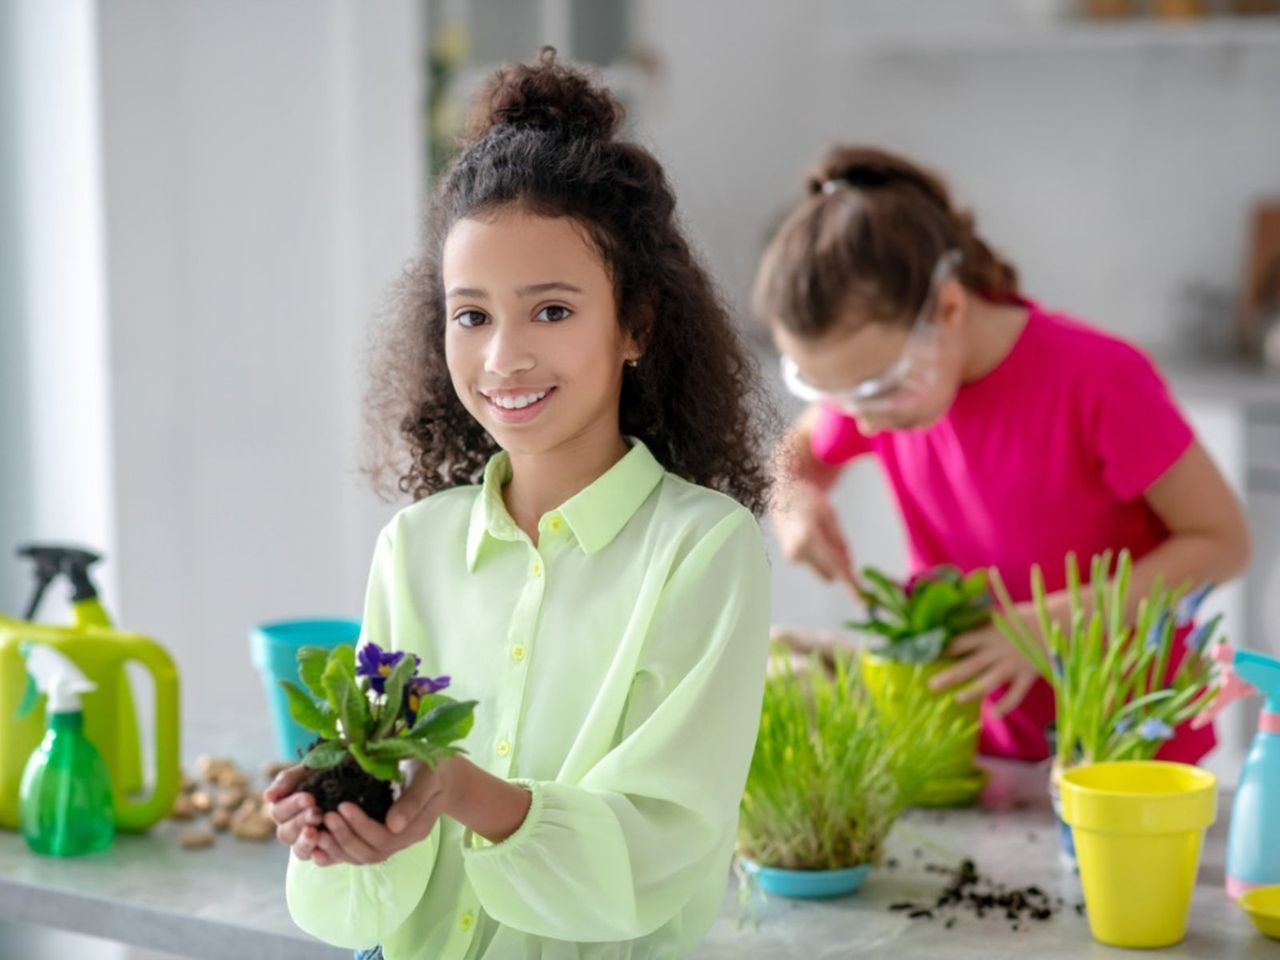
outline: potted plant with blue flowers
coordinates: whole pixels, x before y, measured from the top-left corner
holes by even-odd
[[[942,565],[920,573],[901,584],[871,566],[862,570],[862,595],[867,608],[864,620],[845,622],[847,626],[871,638],[861,656],[861,671],[872,696],[878,699],[882,710],[893,711],[895,707],[882,692],[891,686],[900,691],[911,689],[911,702],[932,697],[943,703],[949,717],[970,726],[974,734],[966,741],[953,743],[952,755],[937,767],[935,776],[917,798],[919,805],[946,806],[967,803],[978,797],[987,774],[975,764],[981,702],[957,703],[952,691],[933,693],[928,682],[954,662],[945,652],[952,639],[989,623],[993,603],[985,570],[976,570],[966,574],[953,565]]]
[[[1054,748],[1051,788],[1057,806],[1056,786],[1063,772],[1076,766],[1117,761],[1150,761],[1179,726],[1210,706],[1216,669],[1211,648],[1220,641],[1221,613],[1196,624],[1198,610],[1212,586],[1170,589],[1157,581],[1149,593],[1134,605],[1129,597],[1133,558],[1122,550],[1116,560],[1110,551],[1092,557],[1088,582],[1084,584],[1075,554],[1066,557],[1068,624],[1051,618],[1043,574],[1039,566],[1032,567],[1033,623],[1021,614],[997,572],[991,580],[1001,606],[992,619],[1000,630],[1036,668],[1052,688],[1056,702],[1056,724],[1051,736]],[[1185,653],[1176,661],[1176,638],[1185,632]],[[1063,826],[1063,852],[1072,855],[1071,835]]]
[[[854,892],[881,857],[884,841],[900,814],[913,803],[957,742],[973,737],[975,725],[951,716],[940,699],[912,689],[883,691],[899,707],[891,718],[879,710],[847,652],[835,652],[830,668],[815,655],[798,671],[787,656],[775,657],[765,688],[760,725],[740,809],[737,851],[747,874],[767,892],[794,897],[830,897]]]
[[[448,676],[431,677],[419,674],[420,657],[399,651],[386,651],[372,643],[364,643],[358,652],[348,644],[334,648],[304,647],[298,651],[299,675],[305,689],[290,681],[282,680],[293,719],[318,736],[300,762],[312,771],[298,789],[313,794],[321,811],[334,811],[342,801],[357,803],[372,819],[382,822],[393,801],[392,783],[403,782],[400,761],[417,760],[432,767],[447,757],[466,752],[456,745],[472,729],[476,701],[458,701],[442,692],[451,684]]]

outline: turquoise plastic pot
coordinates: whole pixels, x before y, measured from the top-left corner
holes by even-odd
[[[297,724],[289,713],[287,698],[279,680],[299,681],[296,652],[303,646],[317,646],[330,649],[343,644],[356,644],[360,634],[361,622],[347,619],[297,619],[263,624],[253,629],[249,636],[252,661],[261,674],[273,726],[276,754],[282,760],[296,761],[315,738],[314,734]]]
[[[741,862],[745,870],[755,877],[760,887],[768,893],[792,898],[809,899],[822,899],[850,895],[859,889],[871,869],[868,863],[849,868],[826,870],[794,870],[763,866],[743,857]]]

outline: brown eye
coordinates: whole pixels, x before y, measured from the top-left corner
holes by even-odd
[[[569,308],[559,305],[550,305],[541,309],[536,316],[538,320],[546,322],[557,322],[568,318],[571,314]]]
[[[480,326],[486,322],[487,318],[482,312],[475,310],[465,310],[455,315],[454,320],[461,326],[465,328],[472,328]]]

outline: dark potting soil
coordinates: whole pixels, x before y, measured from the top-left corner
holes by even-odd
[[[349,759],[330,769],[312,771],[299,786],[300,791],[311,793],[316,798],[317,808],[326,813],[336,811],[341,802],[355,802],[370,818],[383,823],[393,800],[391,784],[371,776],[353,760]]]
[[[949,929],[955,924],[958,914],[968,912],[980,919],[989,914],[1002,916],[1017,931],[1031,921],[1046,922],[1064,907],[1062,897],[1053,898],[1036,885],[1011,889],[979,874],[973,860],[965,860],[956,868],[933,864],[926,865],[926,871],[950,877],[948,884],[932,902],[903,901],[891,904],[889,910],[907,912],[908,918],[933,920],[940,915],[947,916],[945,926]],[[1076,913],[1083,914],[1083,904],[1075,904]]]

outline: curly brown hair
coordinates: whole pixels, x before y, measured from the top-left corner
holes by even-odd
[[[478,481],[497,444],[464,407],[452,385],[443,350],[446,318],[441,268],[443,243],[455,222],[514,206],[539,216],[571,218],[586,230],[612,280],[620,325],[644,347],[642,363],[624,370],[620,406],[621,432],[640,438],[669,472],[729,495],[759,514],[766,504],[770,480],[763,451],[766,410],[756,368],[708,275],[689,246],[677,221],[675,196],[658,161],[639,144],[616,138],[625,112],[617,99],[583,72],[556,62],[555,50],[544,48],[535,63],[506,66],[492,77],[473,107],[461,153],[443,178],[430,206],[426,244],[392,293],[387,322],[377,339],[367,407],[374,479],[398,477],[398,489],[417,500],[439,490]]]
[[[755,285],[753,307],[758,316],[806,339],[821,339],[853,307],[864,321],[910,323],[923,305],[935,265],[946,250],[957,249],[962,257],[957,276],[968,290],[989,300],[1006,301],[1018,294],[1017,271],[997,255],[977,232],[971,212],[955,208],[942,178],[906,158],[875,147],[839,146],[832,148],[806,179],[806,195],[777,231],[764,254]]]

